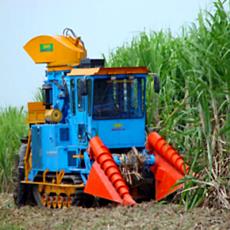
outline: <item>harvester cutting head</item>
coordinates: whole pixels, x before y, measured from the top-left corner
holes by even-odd
[[[158,134],[154,132],[147,136],[145,131],[146,125],[146,83],[148,71],[145,67],[130,67],[108,68],[103,67],[103,60],[95,60],[85,59],[86,53],[83,42],[78,38],[66,34],[62,36],[40,36],[33,39],[25,45],[25,49],[36,63],[47,63],[48,69],[43,87],[44,102],[34,102],[28,104],[28,122],[30,126],[28,138],[27,147],[20,151],[21,158],[20,167],[21,176],[19,185],[23,187],[23,191],[32,187],[35,199],[40,206],[55,207],[69,206],[74,203],[88,205],[95,200],[100,203],[101,199],[110,200],[125,205],[134,205],[137,201],[153,199],[160,200],[183,186],[175,184],[183,178],[188,169],[180,155]],[[20,204],[22,199],[20,190],[17,197],[16,202]],[[154,75],[154,81],[158,83],[158,78]]]

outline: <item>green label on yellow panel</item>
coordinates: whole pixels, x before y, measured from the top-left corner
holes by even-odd
[[[40,44],[40,52],[52,52],[53,50],[53,44],[51,43],[49,44]]]

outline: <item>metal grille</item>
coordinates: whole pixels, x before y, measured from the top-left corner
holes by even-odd
[[[76,151],[68,151],[68,165],[71,166],[76,166],[76,159],[72,157],[74,156],[72,155],[76,155]]]
[[[69,128],[60,128],[60,141],[69,141]]]

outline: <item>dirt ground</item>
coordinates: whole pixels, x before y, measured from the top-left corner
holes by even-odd
[[[6,194],[0,194],[0,229],[11,229],[15,230],[22,229],[42,229],[46,230],[57,229],[104,229],[108,230],[117,229],[149,229],[153,230],[164,229],[170,230],[171,229],[197,229],[201,230],[206,229],[230,229],[230,211],[224,210],[219,210],[203,208],[197,208],[187,212],[184,211],[182,207],[172,204],[162,204],[154,202],[151,202],[139,204],[135,207],[123,207],[119,206],[115,207],[108,206],[103,208],[89,208],[73,207],[69,209],[40,209],[36,207],[26,206],[19,209],[14,206],[12,195]]]

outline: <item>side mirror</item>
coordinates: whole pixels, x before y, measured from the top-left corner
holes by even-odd
[[[81,96],[87,96],[88,94],[87,86],[87,82],[86,79],[81,79],[80,78],[78,87],[79,93]]]
[[[160,82],[159,77],[155,74],[153,75],[154,87],[154,91],[157,93],[161,92],[160,91]]]

